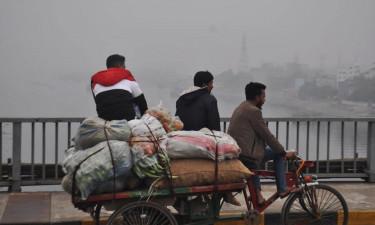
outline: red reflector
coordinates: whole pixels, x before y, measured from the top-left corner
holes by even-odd
[[[306,184],[307,183],[311,181],[311,177],[310,176],[306,176],[305,179]]]
[[[305,160],[304,167],[309,168],[313,167],[314,166],[314,162],[312,161],[306,161]]]

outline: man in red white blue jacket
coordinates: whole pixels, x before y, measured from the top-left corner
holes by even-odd
[[[99,117],[106,120],[120,120],[125,119],[129,121],[136,118],[136,108],[139,108],[141,116],[148,109],[146,100],[138,84],[129,70],[125,69],[125,57],[117,54],[108,57],[106,61],[107,70],[100,71],[91,77],[91,85],[92,91],[96,105],[96,109]]]

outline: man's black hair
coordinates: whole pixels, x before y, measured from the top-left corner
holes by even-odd
[[[121,55],[117,54],[115,54],[110,56],[109,56],[106,61],[106,64],[107,68],[119,68],[123,65],[125,65],[125,57]]]
[[[200,71],[196,73],[194,77],[194,86],[203,87],[203,84],[207,84],[213,80],[214,78],[212,74],[208,71]]]
[[[263,84],[255,82],[251,82],[246,85],[245,90],[246,100],[251,100],[255,99],[256,96],[260,96],[262,92],[262,90],[265,90],[266,88],[267,87]]]

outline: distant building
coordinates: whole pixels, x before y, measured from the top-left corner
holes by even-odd
[[[338,70],[337,75],[337,79],[338,95],[341,97],[345,97],[351,94],[352,90],[351,85],[352,79],[356,77],[363,76],[368,79],[375,78],[375,62],[369,66],[361,66],[357,63]]]
[[[355,77],[360,75],[361,72],[360,67],[357,63],[356,65],[352,65],[342,69],[339,69],[337,75],[337,81],[338,83],[347,81]]]
[[[320,76],[315,79],[315,82],[316,86],[320,87],[327,86],[334,88],[337,88],[337,83],[336,78],[328,75],[326,76]]]
[[[360,74],[363,75],[367,78],[369,79],[374,78],[375,78],[375,62],[369,66],[364,68],[362,73]]]
[[[298,90],[305,84],[305,79],[303,78],[299,78],[295,79],[295,85],[294,85],[297,91]]]
[[[338,96],[340,97],[344,97],[348,96],[352,92],[351,87],[351,80],[355,77],[359,76],[361,72],[361,69],[358,63],[353,64],[355,65],[351,65],[344,68],[339,69],[337,73],[337,80]]]
[[[337,86],[338,88],[338,92],[337,92],[339,97],[344,97],[349,96],[352,91],[351,88],[350,82],[349,80],[345,80],[347,81],[338,82]]]

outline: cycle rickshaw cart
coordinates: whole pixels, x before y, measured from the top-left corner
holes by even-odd
[[[213,185],[156,190],[156,191],[143,190],[103,194],[89,196],[85,201],[76,196],[73,200],[74,205],[79,208],[91,208],[91,214],[96,224],[100,225],[100,214],[102,206],[110,204],[114,205],[114,211],[108,219],[106,225],[126,224],[131,225],[140,224],[144,225],[151,224],[155,225],[168,224],[176,225],[179,224],[214,224],[215,222],[243,220],[245,224],[250,225],[260,224],[261,220],[260,214],[279,197],[277,192],[266,200],[265,204],[259,205],[257,203],[255,192],[251,178],[239,183]],[[294,186],[303,188],[300,192],[289,195],[282,208],[280,218],[281,224],[286,225],[321,224],[335,224],[346,225],[348,222],[348,208],[345,200],[339,192],[330,186],[318,184],[316,177],[305,176],[303,173],[304,168],[308,168],[313,166],[313,162],[299,158],[288,161],[289,171],[291,172],[286,172],[287,182],[288,187]],[[241,215],[227,216],[221,216],[220,211],[223,203],[223,195],[229,192],[235,192],[242,193],[248,210]],[[188,201],[189,196],[198,196],[201,195],[211,195],[204,206],[198,201]],[[267,177],[274,177],[274,171],[258,170],[253,173]],[[173,214],[168,207],[173,206],[177,210]],[[205,212],[202,215],[202,206]]]

